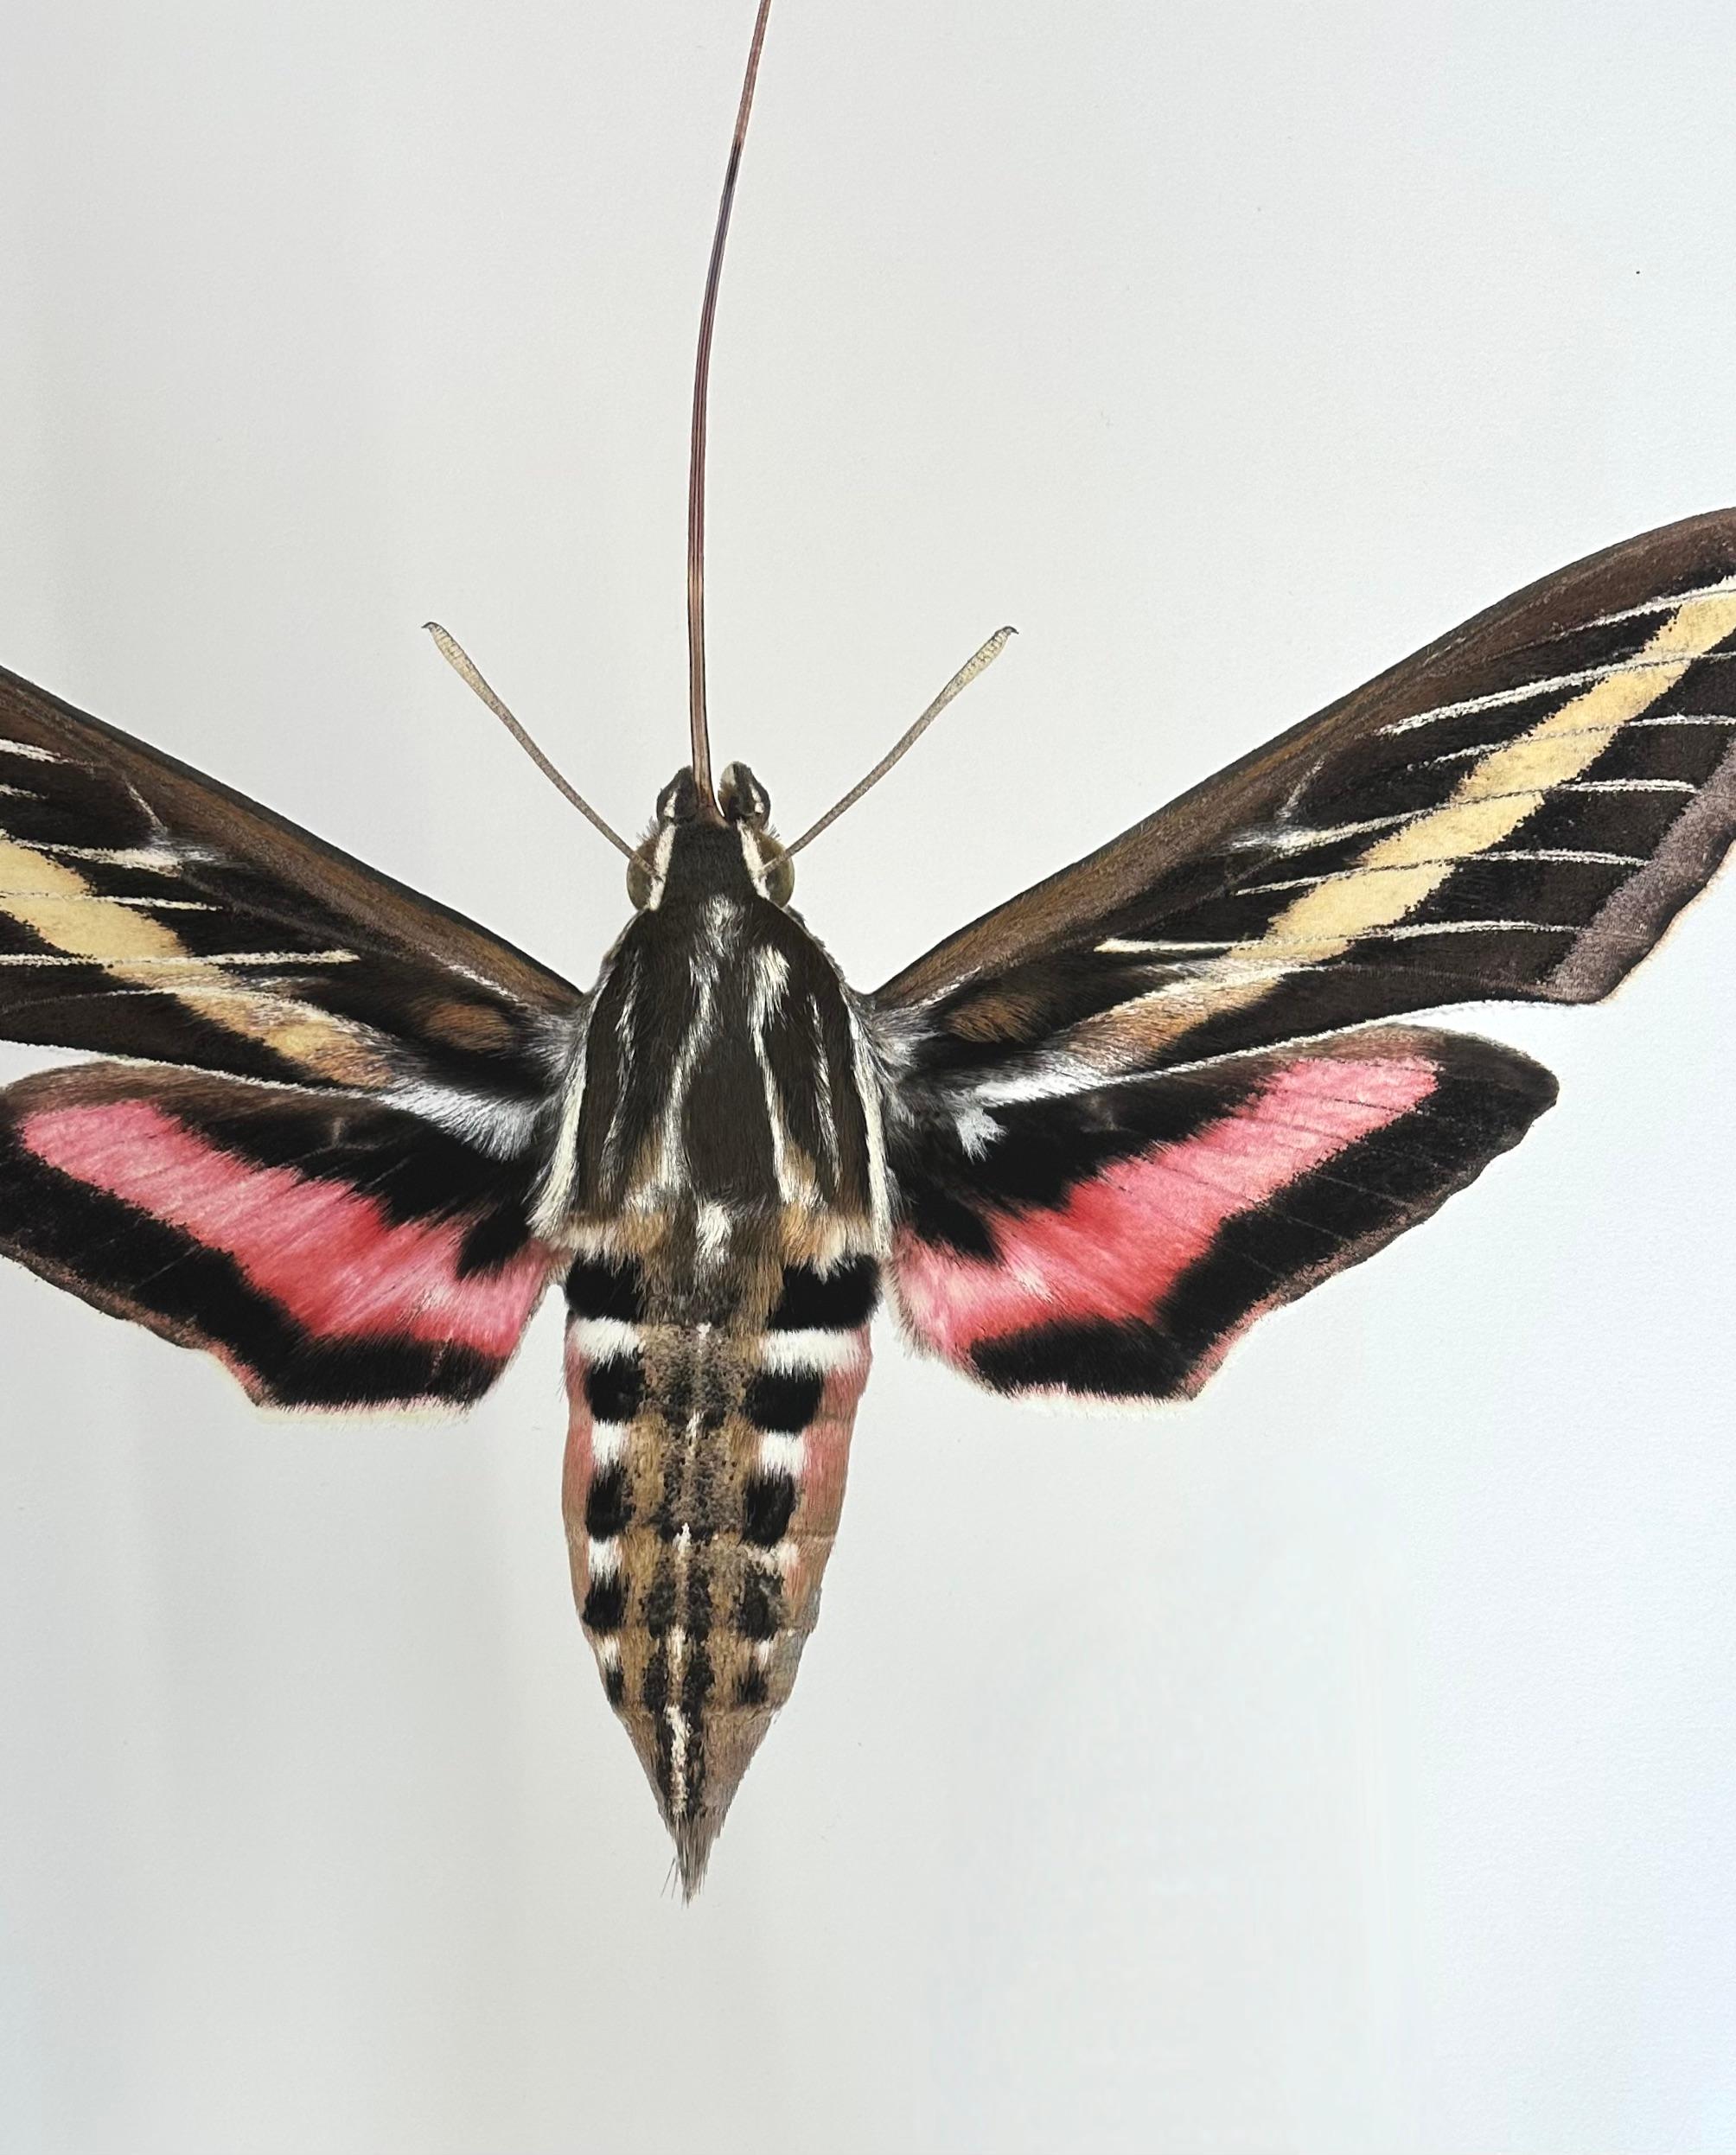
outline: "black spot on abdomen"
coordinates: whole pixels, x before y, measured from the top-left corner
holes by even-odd
[[[823,1391],[823,1378],[817,1373],[761,1372],[747,1386],[744,1408],[751,1423],[767,1433],[795,1434],[805,1429],[817,1414]]]
[[[631,1517],[630,1489],[625,1467],[617,1460],[594,1476],[586,1499],[585,1532],[591,1540],[613,1539],[622,1532]]]
[[[621,1630],[625,1613],[625,1587],[622,1578],[617,1574],[607,1578],[593,1580],[589,1586],[581,1620],[588,1629],[601,1635]]]
[[[851,1259],[824,1273],[805,1264],[788,1267],[783,1271],[782,1294],[768,1323],[772,1329],[853,1329],[868,1322],[878,1300],[879,1269],[877,1259],[866,1256]]]
[[[644,1386],[642,1371],[637,1357],[629,1355],[590,1364],[584,1373],[585,1398],[595,1419],[608,1423],[629,1422],[638,1412],[642,1399]]]
[[[748,1541],[760,1546],[769,1546],[782,1540],[787,1532],[795,1507],[796,1493],[795,1482],[788,1475],[756,1473],[750,1476],[744,1489],[743,1536]]]

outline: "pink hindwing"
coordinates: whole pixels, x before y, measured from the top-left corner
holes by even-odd
[[[907,1220],[897,1239],[892,1274],[908,1329],[919,1345],[999,1389],[1164,1398],[1195,1392],[1253,1318],[1362,1257],[1435,1207],[1518,1136],[1554,1095],[1553,1080],[1522,1056],[1484,1042],[1418,1030],[1369,1030],[1303,1052],[1237,1059],[1207,1073],[1178,1073],[1086,1093],[1073,1103],[1079,1140],[1073,1157],[1054,1142],[1055,1106],[1049,1106],[1051,1173],[1040,1190],[1006,1184],[993,1202],[980,1193]],[[1015,1154],[1024,1131],[1006,1110],[1005,1151]]]
[[[554,1258],[528,1229],[524,1199],[499,1172],[479,1177],[471,1155],[407,1116],[364,1100],[236,1085],[221,1080],[98,1065],[29,1080],[1,1096],[0,1231],[10,1253],[48,1277],[183,1343],[210,1348],[262,1404],[348,1407],[472,1400],[505,1366],[550,1278]]]

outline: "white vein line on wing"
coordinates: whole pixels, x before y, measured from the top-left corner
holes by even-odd
[[[1583,624],[1585,628],[1596,628],[1675,609],[1680,607],[1736,591],[1736,577],[1731,577],[1715,583],[1682,593],[1655,596],[1630,607],[1593,617]]]
[[[1618,727],[1616,733],[1647,729],[1736,726],[1736,715],[1686,714],[1630,719]],[[1407,768],[1427,768],[1455,762],[1476,760],[1510,745],[1512,736],[1452,749],[1412,762]],[[1606,725],[1560,730],[1552,737],[1563,740],[1584,734],[1610,735],[1610,729]]]
[[[1680,654],[1640,656],[1552,676],[1504,690],[1436,706],[1390,723],[1376,730],[1380,736],[1394,736],[1416,730],[1442,719],[1501,707],[1623,676],[1653,670],[1685,670],[1691,666],[1730,660],[1736,654],[1714,649],[1688,657]]]
[[[227,909],[204,901],[150,896],[118,896],[92,889],[78,892],[48,890],[8,890],[6,897],[23,902],[44,902],[60,905],[70,903],[90,903],[103,906],[118,906],[152,910],[195,910],[214,913]]]
[[[1326,826],[1270,826],[1250,832],[1225,850],[1243,852],[1264,850],[1273,856],[1304,852],[1377,831],[1395,830],[1422,820],[1452,805],[1448,803]],[[1700,781],[1671,779],[1597,781],[1567,781],[1547,786],[1518,787],[1477,794],[1478,804],[1534,795],[1540,806],[1551,794],[1595,791],[1668,791],[1691,794],[1701,790]],[[1572,729],[1575,732],[1602,732],[1607,729]],[[1496,751],[1513,744],[1497,743]]]
[[[1472,807],[1478,808],[1497,802],[1530,798],[1540,807],[1554,794],[1594,792],[1661,791],[1695,794],[1701,789],[1699,781],[1673,779],[1548,780],[1541,783],[1478,790],[1475,794],[1382,819],[1366,826],[1350,825],[1323,835],[1325,840],[1366,827],[1395,827],[1419,824]],[[1312,850],[1310,845],[1280,844],[1273,849],[1277,851]],[[1601,729],[1581,729],[1575,731],[1593,732]],[[1523,745],[1522,741],[1503,747]]]
[[[1505,849],[1439,856],[1414,864],[1419,866],[1470,866],[1503,862],[1550,862],[1631,867],[1643,866],[1650,856],[1597,850],[1563,848]],[[1233,894],[1239,896],[1275,893],[1351,879],[1360,876],[1407,872],[1405,865],[1388,864],[1365,867],[1359,865],[1319,874],[1235,886]]]
[[[1257,948],[1266,954],[1343,947],[1340,936],[1324,934],[1317,938],[1261,937],[1254,940],[1203,940],[1184,943],[1114,939],[1095,947],[1101,953],[1121,955],[1178,955],[1183,953],[1223,957]],[[1422,938],[1439,935],[1490,932],[1579,934],[1582,923],[1549,923],[1518,919],[1497,918],[1393,925],[1361,929],[1352,939],[1355,942]],[[1237,977],[1252,979],[1269,973],[1279,978],[1293,968],[1263,960],[1235,969]],[[1226,969],[1214,969],[1214,981],[1226,979]]]
[[[1280,852],[1305,851],[1376,831],[1389,830],[1414,821],[1428,810],[1409,810],[1325,826],[1273,825],[1257,827],[1226,842],[1225,851],[1268,851]]]
[[[38,745],[9,738],[0,738],[0,754],[15,755],[29,760],[48,762],[58,762],[65,760],[53,752]]]
[[[1570,794],[1617,794],[1649,793],[1692,794],[1701,790],[1699,781],[1680,779],[1645,777],[1598,780],[1566,781],[1553,790]]]
[[[212,966],[299,966],[355,962],[357,953],[336,950],[309,953],[234,953],[176,955],[128,955],[110,960],[98,955],[48,953],[0,954],[0,965],[19,966],[69,966],[115,965],[129,974],[146,970],[170,972]]]
[[[393,1087],[393,1104],[454,1135],[492,1159],[515,1158],[530,1145],[541,1103],[418,1081]]]
[[[165,874],[179,874],[182,864],[180,856],[163,847],[117,847],[82,846],[70,844],[29,839],[8,833],[7,843],[23,850],[52,857],[99,862],[112,866],[146,869]]]

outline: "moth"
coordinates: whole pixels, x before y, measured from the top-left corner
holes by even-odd
[[[1549,1073],[1510,1048],[1415,1021],[1463,1001],[1596,1002],[1630,972],[1715,870],[1736,823],[1736,510],[1699,516],[1608,549],[1512,596],[955,934],[870,994],[852,988],[791,904],[795,851],[774,835],[767,791],[739,762],[712,778],[704,694],[705,394],[718,277],[769,0],[762,0],[712,250],[695,378],[689,544],[692,759],[659,794],[651,830],[624,851],[632,914],[589,991],[236,793],[12,675],[0,676],[0,1034],[87,1056],[0,1093],[0,1246],[91,1304],[219,1357],[258,1403],[316,1411],[466,1406],[495,1382],[545,1293],[564,1293],[569,1415],[563,1495],[577,1603],[608,1695],[645,1767],[691,1894],[745,1769],[793,1686],[838,1521],[876,1307],[890,1304],[912,1345],[1009,1396],[1161,1403],[1192,1395],[1247,1327],[1422,1221],[1519,1139],[1556,1094]],[[442,649],[527,739],[443,631]],[[993,638],[906,738],[994,654]]]

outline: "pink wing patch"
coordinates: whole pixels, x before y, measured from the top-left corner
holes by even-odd
[[[1472,1037],[1411,1027],[1375,1029],[1262,1055],[1226,1059],[1124,1083],[997,1104],[985,1114],[993,1135],[969,1150],[937,1134],[927,1157],[899,1166],[904,1221],[895,1245],[891,1278],[915,1342],[999,1391],[1153,1400],[1191,1396],[1252,1321],[1373,1252],[1430,1214],[1518,1138],[1555,1096],[1551,1075],[1517,1051]]]
[[[1052,1209],[994,1215],[991,1223],[1000,1259],[986,1262],[904,1236],[896,1259],[897,1285],[908,1318],[925,1345],[948,1360],[965,1362],[980,1344],[1059,1319],[1121,1322],[1148,1317],[1161,1305],[1181,1275],[1207,1254],[1231,1218],[1265,1204],[1295,1179],[1417,1106],[1434,1090],[1437,1072],[1421,1058],[1359,1062],[1336,1056],[1280,1067],[1241,1107],[1185,1141],[1118,1162],[1075,1187],[1063,1204]]]
[[[325,1336],[393,1333],[431,1342],[451,1342],[496,1357],[509,1355],[549,1275],[547,1253],[533,1248],[494,1273],[459,1277],[463,1222],[394,1222],[377,1202],[342,1185],[304,1177],[289,1168],[260,1166],[225,1153],[146,1100],[38,1112],[22,1120],[18,1135],[26,1149],[50,1165],[183,1231],[233,1259],[250,1286],[270,1297],[309,1331]]]

